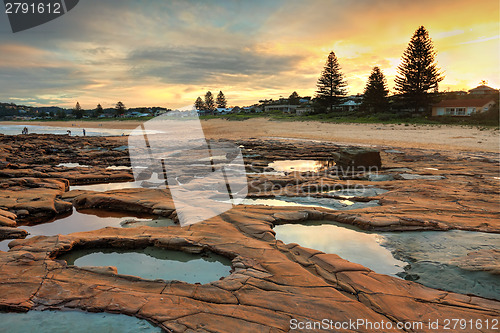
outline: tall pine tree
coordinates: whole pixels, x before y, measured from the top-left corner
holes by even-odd
[[[385,77],[383,73],[379,67],[374,67],[369,77],[364,91],[362,107],[364,109],[371,112],[383,112],[388,110],[388,101],[387,96],[389,91],[387,87],[387,82]]]
[[[81,119],[83,117],[84,113],[84,112],[81,107],[78,101],[77,102],[73,111],[73,113],[77,119]]]
[[[215,110],[215,102],[212,94],[211,91],[208,91],[205,95],[205,104],[206,110],[210,111],[213,114]]]
[[[198,97],[196,100],[194,105],[196,110],[204,110],[205,108],[205,104],[201,98],[202,97]]]
[[[411,107],[417,112],[422,107],[429,106],[430,100],[428,92],[435,89],[440,81],[445,78],[437,66],[435,59],[436,54],[433,48],[433,44],[425,27],[420,26],[415,32],[409,44],[402,57],[402,62],[398,67],[398,73],[395,80],[395,90],[402,94],[406,104]]]
[[[217,96],[216,103],[218,108],[226,108],[227,106],[227,101],[225,97],[225,96],[222,91],[220,91]]]
[[[346,89],[347,84],[344,80],[343,75],[339,64],[334,52],[332,51],[329,55],[324,68],[319,79],[318,78],[316,96],[321,106],[326,107],[331,112],[335,106],[341,103],[344,96],[347,94]]]

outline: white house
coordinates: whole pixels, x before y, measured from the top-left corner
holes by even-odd
[[[475,113],[480,113],[488,111],[495,103],[494,99],[490,97],[482,97],[484,98],[468,99],[464,99],[444,100],[432,106],[432,116],[469,116]]]
[[[263,108],[266,112],[271,111],[280,111],[284,113],[295,113],[297,108],[301,105],[278,104],[276,105],[267,105]]]
[[[353,100],[348,100],[338,106],[338,107],[344,111],[356,111],[359,107],[360,105],[361,104]]]

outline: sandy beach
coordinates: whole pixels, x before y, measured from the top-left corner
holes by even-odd
[[[256,118],[243,121],[231,121],[220,119],[202,120],[202,125],[207,136],[213,138],[237,139],[258,138],[284,138],[316,140],[351,144],[374,145],[385,145],[394,147],[470,151],[498,152],[500,147],[499,131],[492,129],[481,129],[477,127],[472,127],[445,125],[411,125],[407,126],[394,124],[354,124],[344,123],[340,124],[315,122],[295,122],[275,121],[263,118]],[[57,121],[53,122],[0,122],[0,125],[29,125],[86,128],[133,129],[140,125],[141,121]]]

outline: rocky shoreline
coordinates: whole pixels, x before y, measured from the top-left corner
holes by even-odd
[[[273,226],[286,223],[302,223],[308,220],[328,220],[356,226],[368,230],[399,231],[460,229],[478,232],[500,233],[498,175],[499,160],[494,154],[463,153],[383,147],[351,147],[319,142],[250,139],[233,143],[241,145],[248,172],[249,198],[304,197],[379,203],[374,206],[346,211],[334,211],[324,208],[278,207],[239,205],[221,215],[188,227],[171,226],[163,228],[109,228],[66,235],[36,237],[11,241],[9,252],[0,252],[0,311],[26,311],[33,309],[79,309],[89,311],[122,313],[146,319],[172,332],[202,331],[232,332],[289,331],[291,319],[316,322],[326,318],[336,321],[362,318],[375,322],[424,321],[449,318],[490,320],[500,315],[500,301],[428,288],[416,283],[378,274],[360,265],[329,254],[276,240]],[[70,190],[72,185],[133,181],[134,177],[129,169],[110,170],[109,166],[130,167],[125,138],[88,138],[32,134],[24,136],[0,136],[0,240],[27,237],[21,226],[47,222],[75,209],[97,208],[103,210],[153,214],[176,220],[175,208],[168,190],[152,188],[133,188],[100,192],[85,190]],[[178,281],[148,280],[118,275],[114,270],[86,270],[57,259],[59,255],[79,247],[95,248],[102,247],[133,249],[152,246],[189,252],[214,252],[232,259],[232,274],[218,281],[199,286]],[[290,159],[333,161],[321,172],[262,173],[272,161]],[[461,259],[459,265],[464,269],[498,272],[498,251],[482,252]],[[365,195],[357,195],[355,189],[385,189]],[[57,166],[62,163],[78,163],[80,167]],[[345,195],[346,190],[354,190],[354,195]]]

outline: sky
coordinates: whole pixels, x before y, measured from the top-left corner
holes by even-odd
[[[331,0],[198,1],[182,0],[81,0],[77,6],[61,17],[37,27],[13,34],[3,9],[0,13],[0,101],[37,106],[50,105],[72,108],[78,100],[83,109],[94,109],[99,102],[103,107],[111,107],[121,100],[127,107],[158,106],[177,108],[192,105],[197,97],[209,90],[216,94],[222,90],[231,106],[251,105],[262,99],[287,97],[295,90],[302,96],[314,96],[317,81],[329,53],[334,50],[348,85],[348,94],[362,93],[373,66],[379,66],[386,75],[390,91],[394,93],[394,80],[401,57],[416,29],[422,25],[428,30],[437,54],[436,59],[446,78],[440,83],[440,90],[470,90],[485,80],[490,87],[500,88],[500,25],[498,0],[465,1],[461,0],[357,0],[353,1]]]

